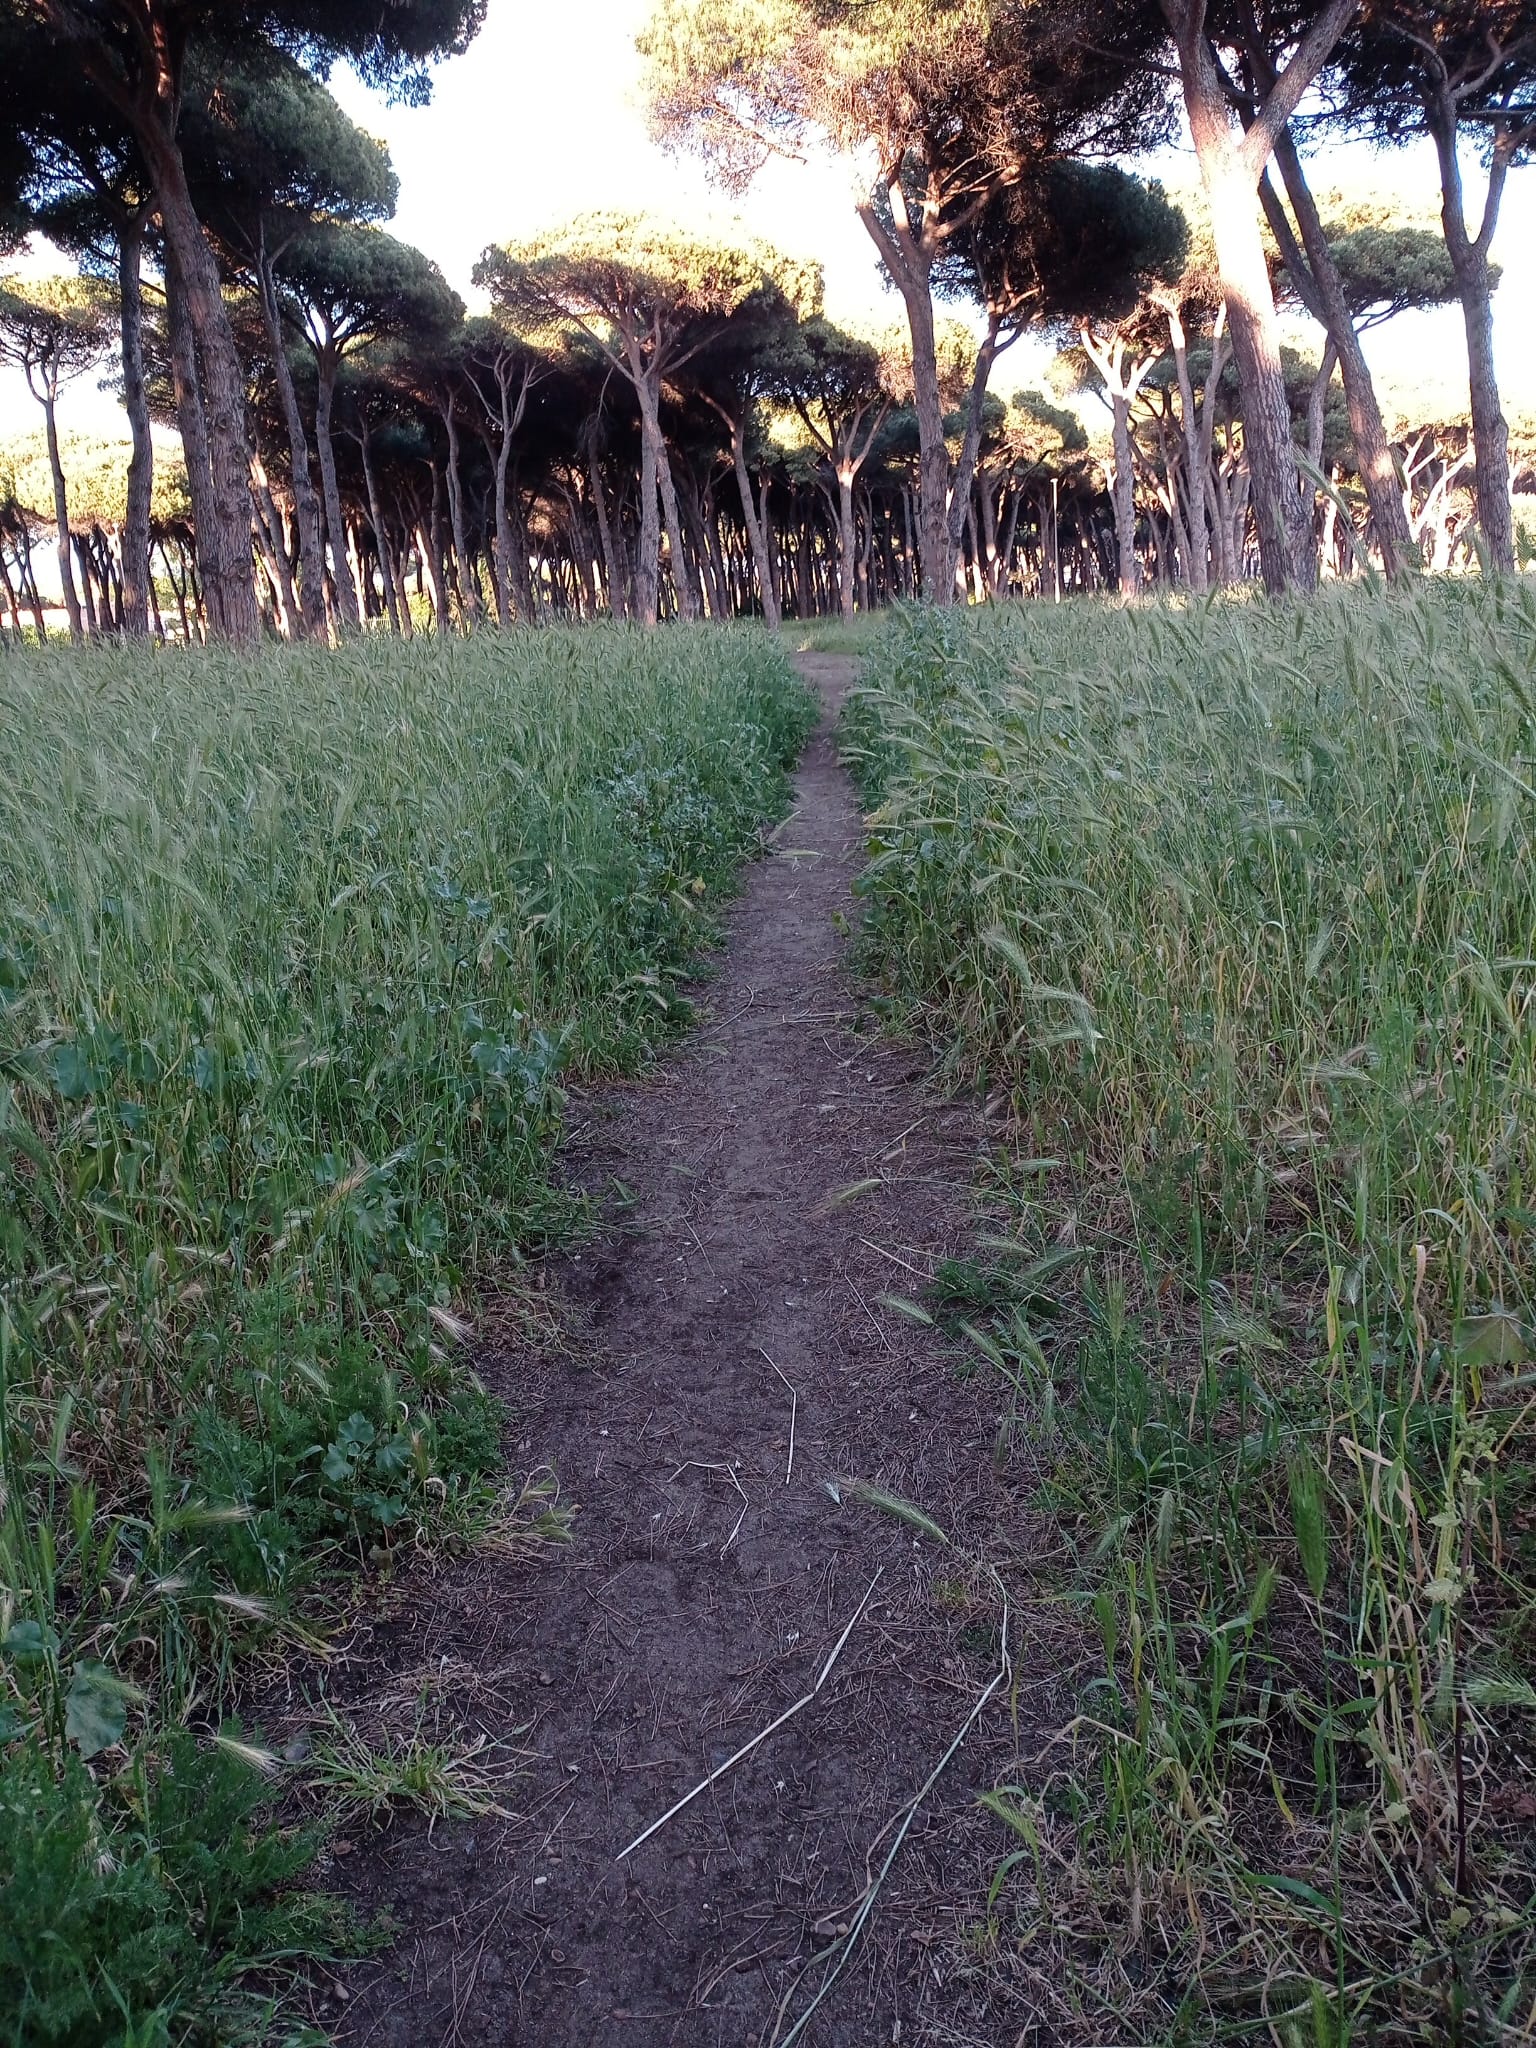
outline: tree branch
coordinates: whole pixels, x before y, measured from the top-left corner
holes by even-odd
[[[1326,62],[1348,22],[1358,10],[1359,0],[1331,0],[1301,39],[1270,90],[1243,142],[1243,153],[1256,181],[1272,153],[1278,136]]]

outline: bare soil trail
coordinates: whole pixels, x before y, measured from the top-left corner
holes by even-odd
[[[345,1881],[400,1925],[396,1947],[348,1977],[348,2042],[510,2048],[742,2048],[782,2041],[823,1981],[901,1819],[999,1667],[999,1613],[959,1550],[988,1544],[1005,1503],[991,1460],[997,1391],[960,1378],[952,1349],[879,1299],[920,1294],[938,1259],[966,1238],[980,1118],[924,1090],[921,1056],[882,1039],[866,1016],[846,956],[862,826],[832,735],[850,661],[803,657],[826,711],[798,774],[796,808],[750,875],[692,1037],[642,1082],[573,1104],[567,1171],[611,1204],[602,1237],[548,1269],[575,1341],[483,1368],[514,1405],[519,1465],[549,1461],[578,1510],[571,1544],[519,1559],[479,1556],[445,1570],[356,1648],[358,1672],[426,1673],[466,1731],[513,1743],[529,1760],[511,1788],[519,1819],[397,1826],[352,1849]],[[1004,1686],[916,1814],[896,1868],[837,1982],[798,2039],[817,2045],[1015,2040],[1020,2020],[989,2022],[954,1978],[955,1924],[940,1927],[922,1901],[960,1898],[979,1919],[998,1842],[977,1825],[974,1801],[1015,1738]],[[861,1602],[865,1603],[822,1689],[799,1713],[623,1861],[625,1845],[808,1690]],[[844,1483],[876,1484],[922,1509],[957,1539],[947,1549]]]

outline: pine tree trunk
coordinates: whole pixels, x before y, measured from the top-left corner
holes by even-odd
[[[317,350],[316,447],[320,467],[331,567],[343,629],[354,634],[362,629],[358,596],[347,555],[346,532],[342,514],[332,432],[334,394],[339,365],[334,349],[328,345]]]
[[[635,571],[635,615],[643,626],[652,627],[657,623],[660,556],[660,527],[658,513],[658,458],[660,439],[659,425],[653,424],[654,400],[643,375],[636,378],[635,388],[641,399],[640,527]]]
[[[1488,265],[1484,259],[1468,265],[1457,273],[1468,348],[1470,409],[1475,456],[1474,483],[1478,521],[1494,570],[1513,572],[1515,557],[1509,462],[1509,431],[1502,409],[1495,367],[1491,289]]]
[[[45,645],[48,639],[44,612],[31,557],[31,539],[24,522],[17,532],[17,563],[23,594],[31,614],[40,645]]]
[[[1111,496],[1117,547],[1118,587],[1122,596],[1135,596],[1139,585],[1139,564],[1136,551],[1136,520],[1133,459],[1130,430],[1130,400],[1119,392],[1111,392],[1113,425],[1114,473]]]
[[[917,513],[917,545],[923,598],[943,606],[953,602],[954,592],[948,516],[950,469],[938,378],[932,286],[932,252],[911,225],[895,174],[883,176],[884,197],[896,225],[888,225],[873,197],[860,202],[857,211],[903,299],[910,334],[914,405],[919,437],[919,483]]]
[[[433,607],[436,632],[441,635],[449,633],[448,603],[437,542],[437,520],[435,510],[429,522],[425,521],[418,525],[416,536],[419,558],[425,574]]]
[[[953,567],[947,513],[950,473],[942,400],[938,384],[933,303],[926,273],[909,287],[900,283],[911,335],[914,395],[919,437],[918,550],[921,595],[929,602],[946,605],[954,601]]]
[[[142,215],[136,215],[120,230],[118,246],[124,407],[129,419],[132,447],[126,475],[126,507],[121,539],[122,565],[122,630],[127,638],[146,638],[149,631],[150,538],[153,484],[153,445],[144,374],[140,269],[144,229]]]
[[[855,471],[844,462],[837,466],[838,495],[837,502],[838,526],[838,584],[841,615],[845,622],[852,623],[855,616],[856,536],[853,504],[853,485]]]
[[[1329,333],[1318,372],[1314,380],[1308,403],[1307,452],[1309,461],[1315,468],[1321,464],[1326,424],[1326,408],[1327,394],[1339,359],[1333,336]],[[1400,495],[1397,507],[1401,515]]]
[[[610,615],[618,621],[627,617],[627,599],[622,568],[618,557],[606,499],[606,492],[594,436],[589,434],[586,445],[588,479],[597,527]]]
[[[52,478],[56,529],[56,550],[63,599],[72,640],[80,644],[85,637],[81,606],[74,579],[66,481],[61,459],[56,420],[56,393],[51,381],[43,387],[41,395],[45,418],[47,450]]]
[[[509,630],[514,622],[514,604],[512,587],[515,543],[508,508],[508,482],[512,449],[512,438],[504,425],[495,453],[493,490],[493,520],[498,571],[494,579],[499,625],[502,630]]]
[[[24,630],[21,621],[16,592],[5,558],[4,546],[0,543],[0,586],[3,590],[10,616],[13,635],[18,648],[24,644]]]
[[[730,424],[732,461],[749,544],[755,569],[764,621],[773,632],[779,630],[781,621],[771,562],[763,524],[756,505],[745,457],[746,409],[740,408]]]
[[[187,478],[194,545],[199,533],[216,536],[218,531],[211,463],[193,330],[187,314],[180,272],[172,247],[165,247],[164,287],[170,360],[176,415]],[[185,601],[178,587],[178,605],[183,615],[184,637],[191,635],[185,620]],[[171,564],[161,547],[169,574]],[[254,608],[254,577],[251,598]],[[208,544],[217,548],[217,538]]]
[[[1207,481],[1208,455],[1202,440],[1188,361],[1187,336],[1177,307],[1168,312],[1170,335],[1179,389],[1186,476],[1186,516],[1188,545],[1186,572],[1190,591],[1203,595],[1209,588],[1209,543],[1207,521]],[[1204,402],[1207,412],[1213,404],[1213,393],[1208,380]]]
[[[71,536],[73,551],[80,570],[80,594],[87,635],[92,642],[100,638],[101,624],[95,600],[89,552],[84,536]]]
[[[965,430],[960,451],[948,489],[947,529],[949,550],[949,581],[953,583],[966,520],[982,435],[984,397],[998,351],[998,322],[991,317],[987,332],[978,349],[969,396]]]
[[[165,240],[177,270],[184,313],[193,338],[209,476],[208,500],[196,535],[212,633],[238,643],[255,641],[259,634],[250,521],[244,379],[214,259],[193,205],[175,132],[176,81],[163,77],[126,106],[154,188]]]
[[[365,408],[360,405],[358,441],[375,547],[379,562],[385,602],[392,632],[398,636],[401,631],[395,569],[372,461],[371,436]]]
[[[439,405],[447,434],[448,452],[446,475],[450,521],[459,590],[467,624],[472,628],[479,623],[481,608],[478,588],[469,552],[459,457],[459,439],[456,418],[451,397]]]
[[[277,594],[281,629],[285,638],[295,641],[304,630],[286,550],[283,545],[282,523],[272,494],[264,461],[258,448],[253,448],[251,462],[251,481],[258,512],[258,545],[264,560],[268,578]]]
[[[680,616],[685,620],[698,619],[699,602],[688,564],[683,524],[668,448],[660,429],[658,411],[654,424],[657,472],[669,546],[669,560]]]
[[[263,248],[258,257],[258,291],[290,453],[290,469],[299,552],[298,592],[304,633],[317,641],[327,638],[324,553],[319,506],[311,480],[309,448],[286,350],[278,292],[271,262]]]

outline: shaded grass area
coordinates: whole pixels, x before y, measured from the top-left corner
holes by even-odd
[[[303,1641],[327,1579],[388,1561],[397,1548],[470,1541],[522,1514],[556,1525],[539,1481],[506,1491],[498,1414],[462,1351],[477,1284],[572,1219],[546,1178],[567,1079],[633,1065],[688,1016],[678,984],[712,931],[711,909],[786,798],[786,774],[813,720],[809,699],[770,638],[752,629],[642,636],[594,628],[455,642],[361,643],[338,652],[13,654],[0,669],[0,1918],[0,2033],[29,2041],[203,2041],[259,2024],[241,1975],[340,1937],[334,1913],[275,1896],[310,1856],[271,1830],[263,1751],[220,1727],[243,1652]],[[354,1758],[337,1745],[376,1803],[401,1775]]]
[[[1531,2019],[1536,1802],[1529,1776],[1536,1462],[1532,1231],[1536,950],[1536,591],[1471,581],[1401,594],[1331,591],[1306,607],[1073,605],[896,618],[872,655],[847,734],[872,812],[866,943],[893,1017],[930,1035],[950,1072],[1011,1104],[1013,1135],[987,1169],[1009,1223],[932,1301],[1003,1395],[998,1464],[1052,1511],[1098,1667],[1069,1730],[994,1795],[999,1879],[978,1913],[975,1971],[1061,2039],[1516,2040]]]

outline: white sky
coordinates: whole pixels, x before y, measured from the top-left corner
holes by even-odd
[[[470,270],[482,249],[599,206],[645,209],[695,224],[739,214],[751,231],[788,251],[816,256],[824,265],[828,313],[848,320],[893,322],[900,302],[883,292],[868,238],[853,213],[847,175],[836,163],[771,164],[740,202],[713,191],[696,161],[666,155],[650,143],[638,97],[640,63],[633,41],[650,10],[650,0],[573,0],[534,6],[527,0],[491,0],[487,24],[467,55],[440,68],[428,108],[393,108],[346,76],[332,82],[354,119],[388,141],[402,191],[393,231],[427,251],[468,298]],[[1495,252],[1505,271],[1496,303],[1499,369],[1509,405],[1536,409],[1536,170],[1512,178]],[[1393,388],[1432,386],[1449,412],[1465,404],[1465,352],[1458,308],[1400,319],[1367,340],[1389,406]],[[1432,161],[1424,150],[1378,155],[1362,147],[1330,146],[1313,168],[1318,187],[1363,184],[1433,201],[1436,191]],[[117,406],[87,377],[60,403],[63,426],[98,432],[110,429]],[[41,417],[14,374],[0,373],[0,437],[35,430]],[[1047,352],[1021,345],[1000,363],[994,384],[1005,393],[1038,380]],[[1193,156],[1175,151],[1156,167],[1172,184],[1194,184]],[[1297,338],[1315,350],[1316,330],[1301,329]],[[37,251],[32,265],[52,268],[46,251]]]

